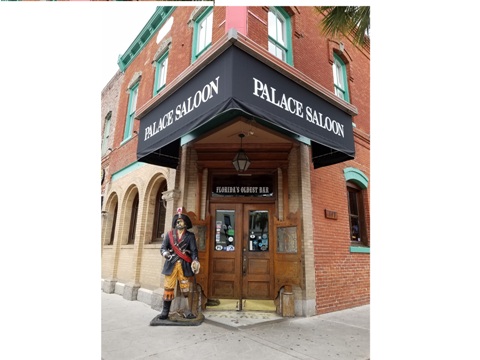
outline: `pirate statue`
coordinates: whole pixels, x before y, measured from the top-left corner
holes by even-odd
[[[164,237],[160,250],[162,256],[166,259],[162,272],[165,276],[163,302],[163,309],[158,318],[163,320],[168,318],[170,307],[175,295],[174,291],[178,280],[182,295],[186,298],[189,298],[190,282],[188,278],[198,274],[200,268],[200,264],[198,260],[198,252],[194,233],[187,230],[193,227],[190,219],[187,215],[183,214],[180,207],[172,222],[172,229]],[[189,309],[185,311],[184,317],[188,319],[192,319],[196,317],[191,311],[193,304],[189,304]]]

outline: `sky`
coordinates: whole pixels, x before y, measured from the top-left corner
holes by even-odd
[[[372,5],[371,80],[371,114],[372,334],[372,345],[384,344],[390,356],[376,357],[372,350],[372,359],[480,358],[461,355],[479,353],[476,331],[464,331],[466,319],[474,325],[479,322],[478,261],[476,250],[480,236],[477,229],[479,194],[475,189],[480,123],[477,108],[480,79],[475,51],[479,6],[475,1],[460,16],[450,7],[405,0],[400,15],[392,16],[391,3],[380,1]],[[100,346],[100,242],[100,120],[101,90],[116,72],[118,55],[123,53],[142,29],[159,3],[139,2],[2,2],[0,8],[0,87],[2,138],[0,142],[2,205],[7,210],[2,225],[2,259],[0,267],[7,296],[2,299],[2,323],[12,336],[2,350],[4,354],[32,351],[32,359],[55,337],[55,346],[48,349],[48,358],[64,358],[64,354],[90,352],[81,358],[98,358]],[[78,337],[87,339],[90,346],[78,347]],[[23,315],[34,322],[25,326]],[[45,286],[52,286],[51,293],[46,294]]]
[[[119,55],[125,52],[153,14],[159,3],[151,2],[118,2],[111,6],[104,6],[101,13],[104,20],[101,25],[102,29],[101,46],[102,55],[101,60],[101,77],[100,82],[106,85],[118,69],[117,61]]]

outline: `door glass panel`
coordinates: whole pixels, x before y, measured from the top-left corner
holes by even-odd
[[[216,210],[216,214],[215,223],[216,227],[215,232],[215,247],[214,247],[216,251],[235,251],[235,210]]]
[[[269,235],[268,231],[269,227],[268,222],[268,210],[256,210],[254,211],[249,211],[249,245],[248,247],[249,251],[269,251]]]

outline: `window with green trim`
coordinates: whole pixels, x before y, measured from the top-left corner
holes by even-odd
[[[338,55],[334,54],[334,62],[332,66],[333,67],[334,89],[335,94],[340,98],[348,102],[349,102],[348,84],[347,79],[347,75],[346,66],[342,59]]]
[[[161,57],[156,61],[156,68],[154,84],[154,96],[158,94],[165,85],[166,84],[166,80],[168,64],[168,52]]]
[[[135,114],[138,94],[139,83],[136,83],[135,85],[130,88],[129,95],[129,99],[127,113],[126,121],[123,140],[125,140],[129,139],[132,135]]]
[[[370,243],[368,237],[367,221],[368,208],[367,210],[368,202],[366,188],[367,190],[369,181],[367,176],[363,172],[356,168],[352,167],[348,167],[343,170],[347,186],[349,219],[350,231],[350,240],[351,244],[350,249],[351,252],[369,253],[370,249]]]
[[[112,112],[110,111],[107,115],[105,119],[104,129],[102,142],[101,155],[104,156],[108,148],[108,143],[110,135],[110,128],[111,118]]]
[[[283,9],[279,8],[271,7],[268,13],[268,51],[283,61],[291,65],[293,64],[292,60],[291,35],[291,23],[290,16]]]
[[[212,42],[213,11],[213,9],[209,8],[201,15],[195,20],[194,26],[193,45],[192,62],[196,60],[204,51],[209,48]]]
[[[364,203],[363,200],[363,192],[361,188],[357,185],[352,182],[347,182],[348,202],[351,246],[370,246],[367,237]]]

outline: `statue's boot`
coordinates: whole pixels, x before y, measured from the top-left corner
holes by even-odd
[[[170,310],[171,302],[173,301],[165,301],[164,299],[163,304],[163,308],[161,313],[158,317],[163,320],[168,318],[168,315]]]
[[[190,293],[184,295],[187,299],[188,303],[188,307],[185,311],[184,313],[184,317],[187,319],[195,319],[196,317],[192,312],[190,309],[193,309],[192,304],[193,306],[193,301],[194,295],[191,291]]]

